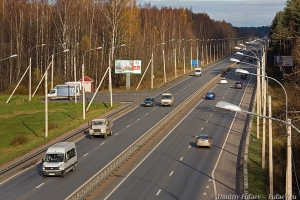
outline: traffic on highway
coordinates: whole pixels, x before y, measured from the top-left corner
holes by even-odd
[[[241,106],[246,110],[250,107],[257,77],[252,76],[242,79],[231,70],[236,64],[230,62],[228,57],[212,64],[202,71],[202,76],[187,75],[176,82],[160,89],[146,92],[139,96],[131,95],[131,98],[137,98],[140,103],[132,110],[114,119],[113,135],[105,139],[98,137],[91,140],[85,134],[75,142],[77,150],[77,163],[76,170],[67,174],[62,178],[58,176],[43,178],[42,162],[37,163],[0,183],[0,194],[3,199],[53,199],[54,194],[56,199],[74,199],[81,187],[91,181],[96,174],[137,140],[174,110],[178,108],[197,91],[204,90],[185,110],[176,116],[169,129],[165,131],[161,139],[154,144],[144,155],[142,159],[137,159],[136,163],[122,173],[117,175],[115,181],[108,183],[106,189],[98,193],[95,189],[94,199],[203,199],[211,199],[214,194],[240,194],[240,184],[242,144],[245,132],[246,115],[233,113],[225,114],[214,111],[215,103],[220,100],[225,100]],[[172,106],[155,106],[145,107],[143,100],[147,97],[153,97],[155,102],[161,102],[161,94],[167,91],[173,95]],[[208,134],[214,139],[211,148],[197,148],[195,137],[201,134]],[[239,64],[239,68],[245,69],[252,72],[257,69],[248,65]],[[214,92],[215,96],[213,100],[207,100],[204,95],[209,91]],[[241,89],[236,89],[235,84],[238,80],[244,84]],[[227,79],[227,84],[219,84],[221,76]],[[100,94],[97,98],[106,98]],[[113,99],[122,99],[121,96]]]

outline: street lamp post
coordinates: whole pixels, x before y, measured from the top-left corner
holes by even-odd
[[[165,52],[163,48],[163,57],[164,71],[164,80],[165,84],[167,81],[166,76],[166,72],[165,59]],[[171,42],[175,40],[173,39],[171,40],[170,40],[164,43],[166,43]]]
[[[154,63],[153,65],[154,61],[153,63],[154,59],[154,47],[157,45],[163,45],[166,43],[164,42],[162,43],[154,44],[152,48],[152,57],[151,61],[152,59],[151,64],[151,89],[153,89],[153,83],[154,69]]]
[[[85,54],[90,51],[95,50],[102,49],[102,47],[96,47],[98,48],[90,49],[85,51],[82,57],[82,87],[81,85],[82,89],[82,96],[83,100],[82,98],[83,106],[83,119],[85,119],[85,82],[84,78],[85,80],[84,70],[85,66],[84,65],[85,63],[84,62]],[[75,84],[76,86],[76,83]]]
[[[186,56],[186,50],[185,46],[186,48],[186,43],[189,41],[193,41],[193,39],[188,39],[190,40],[185,40],[183,47],[183,55],[184,69],[184,73],[185,75],[186,64],[185,66],[186,62],[186,58],[185,60]],[[191,61],[192,59],[192,43],[191,45]],[[192,69],[192,63],[191,65],[191,71]]]
[[[29,101],[31,101],[31,87],[32,89],[31,85],[32,87],[31,81],[32,83],[31,78],[32,74],[31,76],[32,69],[31,64],[31,51],[35,48],[45,46],[45,44],[40,44],[42,45],[37,45],[33,47],[30,49],[29,50],[29,57],[30,55],[29,62]]]
[[[217,53],[216,51],[217,55],[217,61],[219,58],[219,39],[216,39],[217,43]]]
[[[291,153],[291,128],[295,129],[299,134],[300,132],[300,130],[298,128],[291,124],[291,120],[289,119],[286,120],[288,121],[279,120],[281,119],[274,118],[267,116],[259,114],[254,113],[247,111],[242,110],[239,106],[223,101],[218,101],[215,107],[215,110],[223,113],[227,113],[231,111],[239,112],[257,116],[275,121],[281,122],[285,124],[288,128],[288,136],[287,143],[289,147],[288,146],[288,150],[287,154]],[[287,161],[286,180],[286,192],[285,196],[286,200],[288,200],[292,199],[292,163],[291,165],[292,160],[290,156],[288,156]]]
[[[267,76],[260,75],[252,73],[250,73],[246,70],[241,69],[237,69],[236,68],[235,73],[239,75],[246,74],[254,75],[273,80],[279,84],[283,89],[285,94],[286,100],[285,98],[286,106],[286,119],[288,122],[288,115],[287,117],[288,109],[288,98],[287,93],[283,85],[277,80],[271,77]],[[273,141],[269,142],[269,150],[270,148],[269,154],[269,161],[270,185],[270,194],[273,194],[273,160],[270,160],[273,156],[272,149],[272,142]],[[290,158],[291,158],[291,152],[289,152],[290,145],[288,144],[289,140],[287,142],[287,157]],[[270,141],[272,137],[272,133],[269,125],[269,139]],[[271,106],[271,104],[269,102],[269,116],[271,112],[270,108]],[[290,181],[288,178],[288,176],[287,175],[287,180]],[[271,124],[271,122],[268,123]],[[263,158],[265,157],[264,155]],[[288,167],[287,169],[289,169]],[[289,136],[289,133],[288,134]]]
[[[74,84],[75,88],[75,104],[77,104],[77,78],[76,74],[77,68],[77,61],[76,63],[77,56],[76,58],[77,53],[76,49],[79,44],[80,43],[76,43],[72,46],[74,46],[74,55],[73,60],[74,66],[73,70],[74,76],[74,80],[75,86]]]
[[[256,92],[257,98],[257,113],[260,114],[261,112],[261,85],[260,78],[257,78],[257,88]],[[258,115],[257,117],[257,138],[259,138],[259,133],[260,131],[259,127],[260,123],[259,123],[260,121]],[[260,75],[260,71],[261,65],[260,67],[260,62],[257,62],[258,66],[257,64],[257,74]],[[244,55],[244,54],[240,52],[236,52],[236,54],[243,55]],[[236,58],[234,62],[239,62],[241,61],[237,59]],[[241,50],[241,48],[239,47],[235,47],[235,49],[237,49]],[[245,50],[245,48],[242,49]],[[259,59],[256,57],[255,57],[255,58]],[[232,60],[234,59],[229,59]],[[252,52],[251,50],[250,52]]]
[[[206,51],[206,64],[210,63],[209,62],[208,55],[208,49],[207,44],[210,39],[207,39],[206,42],[205,50],[206,48],[205,53]]]
[[[54,58],[52,55],[51,69],[51,89],[53,89],[54,74]],[[55,51],[55,47],[58,46],[66,45],[66,43],[61,43],[63,44],[58,44],[54,46],[53,50],[53,55],[57,54],[58,53],[54,53]]]
[[[177,42],[180,42],[185,40],[183,39],[176,41],[174,47],[174,60],[175,74],[175,78],[177,78],[177,63],[176,50],[176,46]]]
[[[260,80],[261,75],[260,74],[260,67],[259,63],[261,62],[258,62],[257,72],[257,76],[260,76],[257,78],[257,91],[256,89],[257,95],[257,113],[260,114],[260,101],[261,103],[260,82],[258,80]],[[265,169],[265,118],[263,118],[263,128],[262,145],[262,168]],[[259,118],[257,115],[257,138],[259,138]],[[231,58],[230,61],[247,64],[249,63],[241,62],[240,60],[233,58]],[[237,54],[241,55],[244,53],[238,52],[237,53]],[[259,60],[256,56],[255,58],[258,60]],[[264,107],[266,107],[265,105]],[[265,115],[265,112],[264,113]]]
[[[114,58],[114,52],[117,47],[121,47],[126,45],[124,44],[122,44],[118,46],[114,46],[114,44],[111,48],[111,51],[109,51],[109,83],[110,99],[111,107],[113,106],[112,95],[112,84],[111,69],[111,62]]]
[[[48,95],[47,97],[48,93],[48,67],[45,72],[45,137],[48,137]],[[53,53],[47,60],[49,63],[49,59],[51,56],[53,60],[54,55],[67,52],[69,51],[69,49],[65,49],[64,51],[56,53]]]

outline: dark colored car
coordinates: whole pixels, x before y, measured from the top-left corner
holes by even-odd
[[[236,81],[234,87],[238,89],[242,89],[242,84],[244,83],[240,82],[237,81],[237,83]]]
[[[150,97],[146,98],[145,98],[144,102],[144,106],[146,107],[150,106],[151,107],[155,106],[155,102],[154,98],[148,98]]]
[[[215,93],[213,92],[207,92],[205,98],[206,99],[210,99],[214,100],[215,98]]]
[[[242,80],[243,79],[247,79],[247,74],[244,74],[240,76]]]

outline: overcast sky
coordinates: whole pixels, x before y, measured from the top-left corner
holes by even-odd
[[[137,0],[137,5],[141,4],[142,6],[146,3],[151,3],[152,6],[156,6],[157,8],[161,8],[162,6],[167,7],[179,8],[180,7],[191,9],[195,13],[207,13],[211,19],[221,21],[223,20],[237,27],[247,27],[270,26],[277,12],[281,11],[285,8],[286,4],[286,0],[217,0],[153,0]]]

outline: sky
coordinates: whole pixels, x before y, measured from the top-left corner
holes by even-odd
[[[142,6],[146,3],[151,3],[151,6],[155,6],[158,8],[164,7],[181,8],[179,7],[190,9],[194,13],[206,13],[212,19],[218,21],[225,21],[231,24],[236,27],[249,27],[270,26],[277,12],[283,11],[286,6],[286,0],[137,0],[137,4]]]

